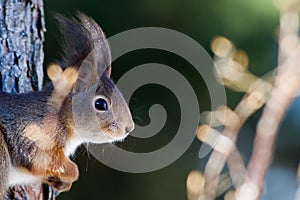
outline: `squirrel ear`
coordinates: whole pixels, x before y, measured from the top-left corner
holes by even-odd
[[[99,49],[99,47],[98,47],[94,49],[92,53],[94,54],[95,59],[95,63],[97,67],[97,72],[99,77],[101,77],[103,74],[104,72],[109,78],[111,74],[110,51],[108,46],[108,49],[103,47],[102,48],[102,44]]]
[[[57,15],[57,19],[61,27],[61,32],[64,38],[64,43],[63,47],[64,55],[62,63],[63,63],[63,66],[75,66],[79,69],[78,74],[78,78],[74,86],[73,92],[76,93],[87,90],[87,89],[98,81],[103,74],[106,74],[109,78],[111,74],[111,54],[107,39],[106,39],[105,35],[100,27],[94,20],[79,12],[78,11],[77,17],[72,19],[68,19],[61,15]]]
[[[76,94],[81,91],[85,91],[91,87],[98,82],[101,76],[105,73],[109,78],[111,74],[111,53],[109,45],[104,33],[97,23],[92,19],[81,13],[77,13],[77,16],[80,20],[84,30],[86,30],[92,48],[90,52],[87,57],[83,60],[79,69],[79,74],[78,79],[73,90]]]
[[[93,45],[91,45],[93,49],[90,51],[94,52],[94,58],[96,58],[96,62],[98,70],[98,75],[101,77],[104,71],[109,78],[111,74],[111,53],[109,45],[104,33],[100,27],[94,20],[79,12],[78,11],[77,16],[80,20],[84,28],[87,32],[89,35],[89,39],[92,44]]]
[[[99,81],[98,71],[97,66],[95,62],[94,55],[92,51],[83,62],[79,68],[78,75],[78,77],[75,83],[73,90],[73,94],[77,94],[77,93],[86,91]]]

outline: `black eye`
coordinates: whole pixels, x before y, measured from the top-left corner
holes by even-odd
[[[101,98],[98,98],[95,102],[95,108],[98,110],[103,111],[108,110],[108,105],[107,101]]]

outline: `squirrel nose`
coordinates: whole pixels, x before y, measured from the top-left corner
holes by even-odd
[[[132,132],[134,129],[134,123],[132,123],[132,125],[127,126],[125,130],[126,132],[127,133]]]

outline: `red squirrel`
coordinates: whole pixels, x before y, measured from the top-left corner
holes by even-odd
[[[45,86],[41,91],[18,94],[11,94],[0,92],[0,199],[2,199],[8,187],[21,184],[46,183],[59,192],[69,190],[73,182],[78,179],[78,167],[68,157],[75,152],[76,148],[83,143],[106,143],[124,139],[134,128],[134,123],[128,106],[122,95],[110,78],[111,70],[111,55],[108,43],[102,30],[94,20],[84,15],[79,13],[76,18],[68,19],[62,16],[57,17],[64,40],[64,56],[59,65],[51,64],[47,71],[51,83]],[[86,127],[81,128],[82,124]]]

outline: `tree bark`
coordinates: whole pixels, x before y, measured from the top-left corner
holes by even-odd
[[[43,62],[44,58],[43,47],[45,27],[43,4],[43,0],[0,0],[0,81],[0,89],[5,92],[14,93],[20,93],[39,90],[42,88],[43,80]],[[29,200],[55,199],[55,195],[51,187],[41,184],[29,186],[18,186],[10,188],[7,192],[5,200]]]
[[[3,91],[15,93],[19,92],[21,93],[41,89],[43,82],[43,69],[42,65],[44,59],[43,46],[45,27],[43,5],[43,0],[0,0],[0,22],[1,40],[0,51],[1,61],[0,65],[1,79],[1,87]]]

